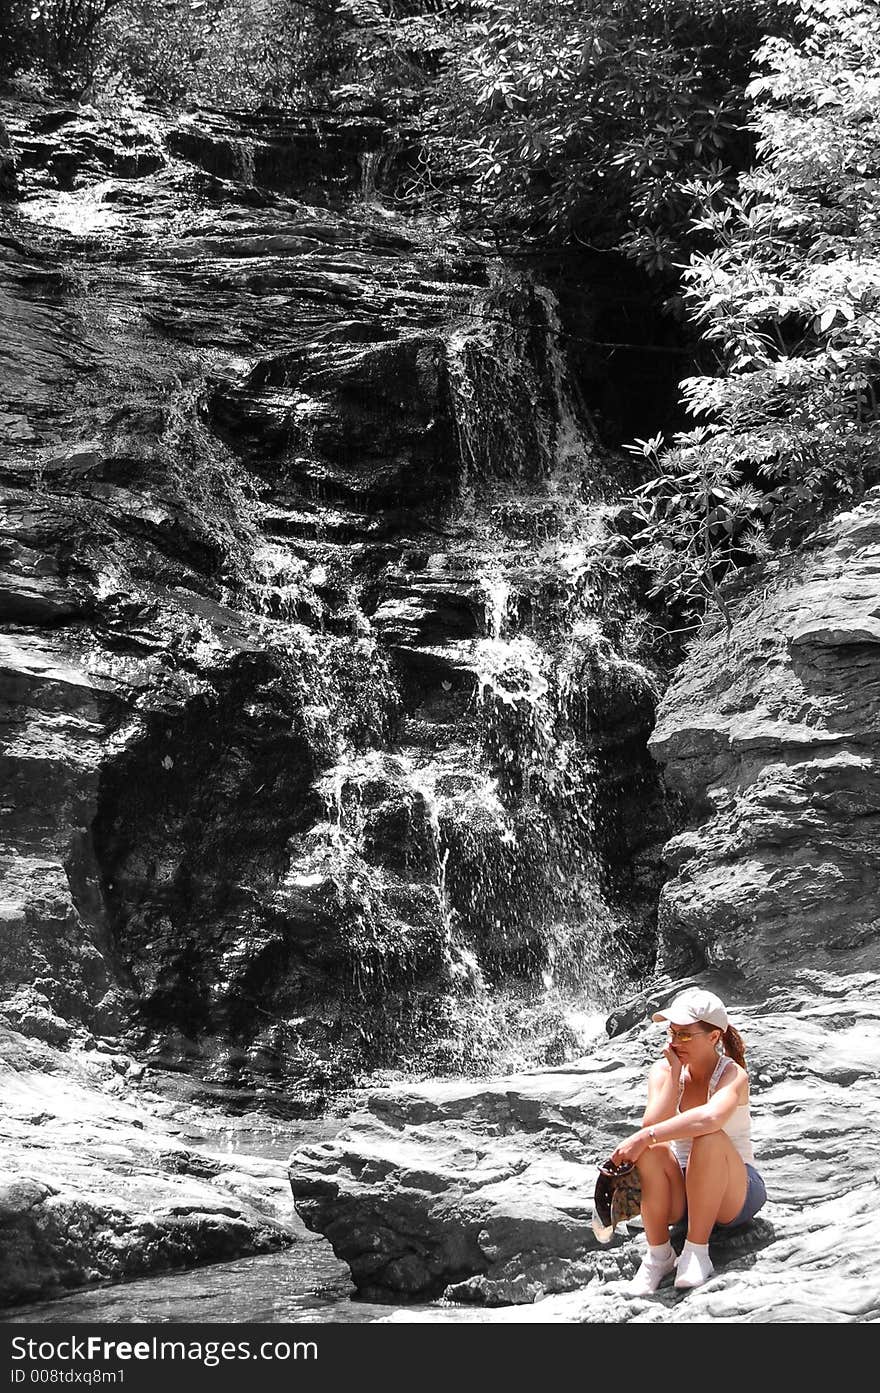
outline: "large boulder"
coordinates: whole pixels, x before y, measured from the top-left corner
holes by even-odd
[[[880,947],[880,490],[874,488],[859,505],[837,517],[792,556],[767,567],[735,603],[731,633],[721,628],[695,645],[662,702],[649,748],[690,809],[690,825],[666,845],[664,854],[673,873],[663,889],[660,907],[661,956],[667,969],[708,965],[753,977],[786,975],[794,958],[833,969],[877,966]]]
[[[0,1117],[4,1142],[0,1181],[0,1307],[99,1282],[120,1281],[161,1271],[283,1249],[296,1239],[296,1224],[280,1163],[228,1153],[230,1119],[213,1119],[186,1101],[154,1091],[161,1079],[107,1043],[92,1040],[90,1050],[68,1053],[0,1028],[0,1060],[4,1081]]]

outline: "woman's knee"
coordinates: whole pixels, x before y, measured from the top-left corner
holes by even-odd
[[[664,1151],[668,1152],[668,1148],[657,1146],[646,1148],[640,1156],[636,1166],[640,1169],[651,1170],[663,1169],[665,1162]]]
[[[668,1176],[673,1173],[673,1169],[678,1167],[669,1145],[661,1144],[646,1149],[641,1155],[637,1164],[638,1171],[642,1174],[655,1175],[664,1174]]]
[[[727,1151],[727,1138],[722,1129],[702,1134],[692,1139],[690,1152],[692,1156],[719,1151]]]
[[[681,1169],[669,1147],[664,1145],[659,1145],[644,1151],[637,1164],[642,1189],[650,1189],[664,1181],[674,1191],[679,1187],[683,1188],[683,1178]]]

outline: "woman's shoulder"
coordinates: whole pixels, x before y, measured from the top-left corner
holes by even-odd
[[[733,1059],[728,1057],[718,1079],[718,1086],[736,1083],[739,1089],[740,1101],[745,1103],[748,1099],[749,1083],[749,1078],[747,1070]]]
[[[654,1061],[650,1066],[647,1075],[648,1080],[653,1082],[662,1081],[668,1078],[671,1073],[671,1069],[669,1063],[663,1058]]]
[[[725,1059],[725,1065],[720,1074],[720,1078],[725,1084],[735,1080],[748,1082],[748,1071],[729,1056]]]

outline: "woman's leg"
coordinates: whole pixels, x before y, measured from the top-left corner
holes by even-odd
[[[745,1164],[725,1132],[720,1130],[693,1139],[685,1180],[688,1214],[688,1241],[702,1245],[707,1243],[715,1222],[728,1223],[738,1215],[744,1204],[748,1182]]]
[[[654,1246],[668,1242],[670,1225],[678,1221],[683,1215],[686,1201],[684,1175],[669,1145],[659,1144],[645,1150],[640,1157],[637,1166],[641,1188],[641,1217],[648,1244]]]

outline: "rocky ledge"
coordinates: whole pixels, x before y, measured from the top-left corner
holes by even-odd
[[[1,1030],[0,1059],[3,1081],[0,1122],[4,1142],[0,1181],[0,1306],[58,1294],[63,1289],[281,1249],[294,1241],[296,1224],[281,1162],[224,1151],[233,1134],[229,1120],[201,1111],[177,1091],[163,1095],[158,1075],[105,1046],[73,1055]]]
[[[590,1222],[596,1164],[639,1119],[646,1068],[657,1049],[656,1028],[641,1021],[571,1066],[487,1082],[434,1082],[415,1088],[377,1092],[334,1141],[302,1149],[291,1158],[290,1178],[298,1212],[309,1227],[324,1234],[347,1263],[361,1295],[372,1299],[421,1300],[437,1298],[490,1305],[534,1303],[534,1319],[587,1321],[674,1320],[841,1321],[878,1318],[880,1298],[874,1255],[880,1235],[874,1136],[880,1119],[876,1082],[880,1059],[880,975],[864,973],[838,978],[805,970],[735,1012],[749,1049],[755,1146],[771,1198],[752,1226],[711,1244],[716,1274],[704,1288],[686,1296],[664,1287],[654,1298],[629,1297],[625,1287],[639,1260],[642,1242],[621,1234],[607,1247],[597,1245]],[[680,982],[633,1005],[639,1016],[680,987]],[[496,1318],[532,1318],[519,1308]]]
[[[667,844],[663,854],[673,874],[664,887],[660,905],[661,953],[668,971],[705,967],[749,975],[787,973],[794,954],[830,971],[880,965],[877,871],[880,843],[880,489],[873,488],[858,505],[815,533],[795,554],[767,566],[735,601],[733,631],[709,634],[695,646],[664,699],[649,748],[665,766],[666,782],[683,794],[691,810],[690,826]]]

